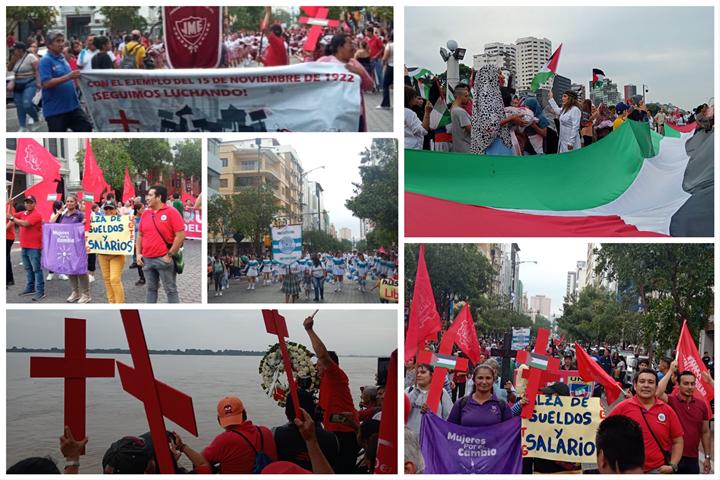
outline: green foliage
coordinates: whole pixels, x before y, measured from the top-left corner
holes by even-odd
[[[286,10],[281,8],[275,8],[272,12],[272,16],[273,20],[281,24],[291,25],[297,21],[292,14]]]
[[[136,172],[133,161],[125,147],[125,142],[123,139],[113,138],[111,139],[92,139],[92,150],[98,164],[103,171],[104,177],[107,183],[118,189],[122,187],[124,183],[124,174],[126,166],[130,172]],[[76,154],[76,159],[80,164],[81,171],[83,169],[85,150],[83,147]]]
[[[394,14],[392,6],[369,6],[365,8],[374,18],[376,21],[383,22],[388,24],[392,24],[394,20]]]
[[[623,334],[625,326],[629,322],[637,321],[636,314],[628,311],[616,300],[614,294],[601,287],[590,286],[582,290],[579,295],[575,295],[565,299],[563,307],[563,315],[556,320],[560,331],[567,334],[571,339],[592,343],[617,343],[624,340]]]
[[[393,245],[397,244],[398,218],[398,167],[397,144],[395,139],[377,138],[373,140],[370,148],[361,153],[361,164],[360,169],[361,183],[354,184],[354,196],[346,201],[346,207],[357,217],[371,220],[375,224],[376,228],[386,232],[387,240]]]
[[[344,245],[341,241],[324,231],[320,230],[303,230],[303,244],[306,250],[312,253],[325,252],[333,252],[337,250],[344,250]]]
[[[221,243],[221,248],[216,250],[214,254],[224,251],[227,244],[235,232],[232,229],[232,216],[234,216],[234,205],[233,196],[214,195],[208,202],[207,218],[209,219],[208,226],[208,231],[210,239]]]
[[[259,30],[261,21],[264,17],[264,6],[232,6],[227,8],[232,23],[231,28],[234,32],[242,29],[246,29],[255,31]]]
[[[27,21],[35,29],[39,28],[44,29],[55,23],[57,11],[55,6],[6,6],[6,34],[14,33],[19,23]],[[25,39],[17,39],[23,41]]]
[[[130,170],[131,174],[136,172],[144,175],[151,170],[158,174],[167,172],[173,159],[172,152],[169,143],[166,139],[160,139],[142,138],[140,139],[128,139],[124,140],[125,148],[127,152],[133,160],[135,170]],[[200,156],[198,156],[195,161],[200,165]]]
[[[201,163],[202,151],[202,144],[200,139],[186,139],[177,143],[173,146],[174,155],[172,159],[172,163],[176,170],[182,172],[187,176],[191,176],[199,179],[202,175]]]
[[[129,32],[136,29],[144,32],[147,27],[147,20],[139,14],[140,7],[122,6],[104,6],[99,8],[98,12],[105,17],[110,31],[114,33],[125,32]]]
[[[360,251],[369,249],[374,251],[380,247],[392,248],[396,247],[397,237],[397,230],[389,230],[377,227],[367,233],[365,243],[366,247],[362,249],[358,248]]]

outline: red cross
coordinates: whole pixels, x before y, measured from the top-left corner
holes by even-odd
[[[528,402],[523,408],[521,418],[531,418],[534,408],[537,392],[545,385],[541,385],[545,370],[537,368],[531,367],[522,374],[528,381],[525,394]],[[540,357],[547,360],[547,370],[558,370],[560,365],[559,359],[550,356],[546,354],[550,331],[544,328],[539,328],[537,334],[535,346],[533,352],[536,357]],[[518,362],[525,364],[529,363],[531,355],[525,349],[517,353],[517,357]]]
[[[267,333],[277,335],[280,346],[283,361],[283,365],[288,379],[288,385],[293,403],[296,418],[302,420],[299,408],[299,400],[291,363],[285,340],[289,336],[286,323],[285,318],[279,314],[277,310],[262,310]]]
[[[308,17],[303,16],[299,18],[299,22],[304,24],[311,25],[306,41],[303,47],[305,51],[314,52],[318,41],[323,32],[323,27],[339,27],[339,21],[326,19],[329,13],[329,8],[325,7],[301,7],[302,10],[310,16]]]
[[[128,118],[125,113],[125,110],[120,109],[119,112],[119,117],[121,118],[115,119],[110,119],[107,121],[111,124],[119,124],[123,126],[123,132],[130,132],[129,125],[132,124],[140,124],[140,121]]]
[[[166,417],[194,435],[198,436],[195,416],[191,397],[155,379],[138,310],[120,310],[133,362],[134,368],[117,361],[118,370],[124,390],[139,400],[143,402],[149,426],[160,473],[167,474],[175,474],[173,458],[169,448],[164,419]]]
[[[86,378],[95,377],[112,378],[115,374],[115,361],[112,359],[86,358],[86,321],[82,319],[65,318],[65,345],[64,358],[50,357],[30,357],[30,377],[43,378],[64,378],[64,421],[76,439],[81,440],[86,437]]]
[[[427,400],[427,405],[433,412],[437,413],[448,369],[441,367],[435,367],[432,378],[431,385]],[[437,353],[445,355],[452,355],[453,347],[455,343],[455,335],[445,332],[442,337],[439,348]],[[431,364],[433,352],[423,351],[418,354],[417,359],[417,364]],[[461,357],[456,357],[456,363],[455,370],[467,371],[468,366],[468,360]]]

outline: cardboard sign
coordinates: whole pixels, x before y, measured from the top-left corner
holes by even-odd
[[[46,223],[42,225],[43,247],[41,254],[41,261],[42,267],[59,274],[78,275],[87,274],[87,256],[84,243],[84,224],[68,224]]]
[[[90,230],[86,235],[87,249],[88,253],[116,255],[134,255],[135,223],[134,217],[130,215],[115,215],[111,216],[99,215],[93,215]]]
[[[528,326],[528,328],[512,328],[512,333],[511,350],[520,350],[528,346],[530,341],[531,330]]]
[[[597,428],[605,416],[598,397],[590,398],[541,395],[537,395],[534,409],[530,418],[523,419],[521,431],[522,439],[522,457],[532,457],[560,461],[578,463],[594,463],[596,459],[596,450],[595,439]]]
[[[185,208],[184,212],[185,228],[186,239],[202,239],[202,219],[201,210],[193,208],[191,209]]]
[[[380,280],[379,293],[380,298],[392,303],[398,303],[398,280],[387,279]]]

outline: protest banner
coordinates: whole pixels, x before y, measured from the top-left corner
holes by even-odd
[[[135,237],[134,233],[135,223],[134,217],[130,215],[115,215],[111,216],[99,215],[93,215],[91,221],[91,226],[89,231],[86,236],[88,253],[116,255],[134,255],[134,241]]]
[[[379,293],[380,299],[386,300],[392,303],[398,303],[398,281],[392,279],[386,278],[380,280]]]
[[[42,267],[54,273],[70,275],[79,275],[87,273],[87,255],[84,242],[84,224],[65,224],[45,223],[42,227],[42,247],[41,261]]]
[[[420,434],[420,444],[425,464],[425,474],[518,474],[522,472],[522,460],[520,438],[520,417],[515,417],[504,422],[484,427],[467,427],[447,422],[430,411],[422,416]]]
[[[302,229],[301,225],[289,225],[281,227],[272,227],[272,249],[273,259],[283,265],[288,266],[300,259],[302,254]]]
[[[184,212],[185,228],[186,239],[202,239],[202,218],[200,209],[193,209],[185,208]]]
[[[512,328],[512,335],[511,350],[521,350],[529,345],[530,339],[530,327],[526,328]]]
[[[553,396],[540,394],[536,396],[535,406],[531,417],[522,420],[522,456],[577,463],[594,463],[596,459],[596,451],[595,438],[597,429],[605,414],[597,397],[589,398]]]
[[[100,131],[173,132],[208,131],[219,132],[314,131],[334,131],[353,132],[358,131],[361,108],[360,79],[339,63],[308,62],[289,66],[235,69],[129,70],[92,70],[81,75],[80,84],[96,129]]]

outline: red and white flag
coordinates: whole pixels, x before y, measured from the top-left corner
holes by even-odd
[[[220,65],[222,49],[222,38],[223,28],[222,7],[199,6],[191,7],[167,7],[163,8],[163,26],[166,54],[168,65],[172,68],[216,68]]]
[[[710,401],[714,398],[714,394],[712,385],[704,381],[701,374],[708,371],[700,356],[694,341],[688,329],[686,320],[684,320],[676,349],[676,353],[678,373],[685,371],[691,371],[696,378],[696,391],[695,396],[702,399],[706,403],[710,417],[712,418],[712,410],[710,407]]]

